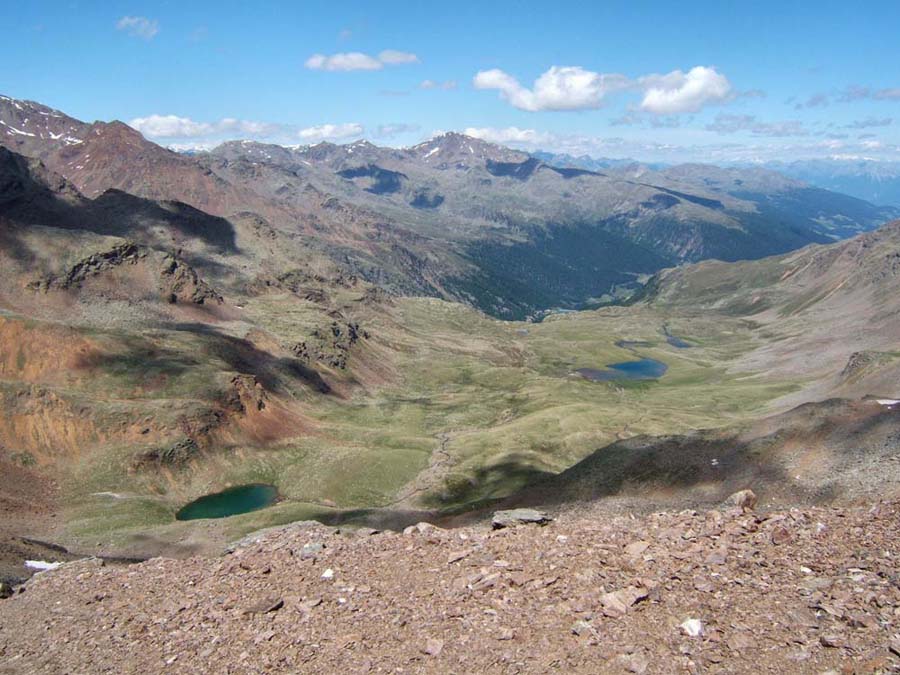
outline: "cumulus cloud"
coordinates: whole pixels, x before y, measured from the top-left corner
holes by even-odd
[[[477,73],[472,82],[477,89],[494,89],[499,91],[501,96],[516,108],[528,111],[561,110],[572,110],[598,108],[602,105],[607,93],[629,87],[628,79],[622,75],[596,73],[577,66],[553,66],[539,77],[535,81],[531,90],[523,86],[513,77],[500,69],[493,69]]]
[[[748,132],[757,136],[782,137],[809,135],[809,132],[800,121],[794,120],[775,122],[765,122],[752,115],[736,115],[719,113],[712,123],[706,125],[706,130],[722,134],[729,134],[743,132]]]
[[[183,138],[197,138],[234,133],[252,136],[266,136],[277,132],[281,127],[275,124],[227,118],[214,122],[198,122],[186,117],[153,114],[149,116],[134,119],[128,124],[148,138],[164,138],[168,139]]]
[[[641,109],[655,114],[668,115],[699,112],[705,105],[725,103],[733,97],[732,87],[728,79],[713,67],[697,66],[685,73],[678,69],[665,75],[651,75],[640,78],[638,83],[645,91],[640,105]]]
[[[553,135],[531,129],[523,129],[513,126],[504,128],[483,127],[479,128],[473,127],[467,128],[462,132],[466,135],[493,143],[504,144],[514,144],[532,146],[536,146],[542,143],[552,142]]]
[[[154,114],[149,116],[134,119],[128,124],[148,138],[184,138],[209,135],[213,131],[214,125],[208,123],[196,122],[190,118],[173,115],[160,115]]]
[[[359,52],[343,52],[330,55],[314,54],[305,61],[305,67],[310,70],[337,71],[371,71],[383,69],[385,65],[400,65],[420,62],[418,56],[413,53],[394,50],[384,50],[375,57]]]
[[[481,71],[474,76],[473,83],[476,88],[498,90],[502,98],[517,108],[528,111],[551,111],[594,109],[601,107],[610,93],[633,89],[642,92],[640,110],[657,115],[672,115],[697,112],[707,105],[726,102],[737,96],[727,78],[712,67],[698,66],[686,72],[676,70],[664,75],[654,74],[632,80],[622,75],[593,72],[578,66],[553,66],[537,78],[530,89],[522,85],[517,79],[500,69]]]
[[[116,30],[123,31],[134,37],[149,40],[156,36],[159,31],[159,25],[157,20],[151,19],[141,16],[122,16],[116,23]]]
[[[302,129],[297,132],[297,138],[309,143],[314,143],[327,140],[339,140],[354,137],[359,137],[363,135],[365,130],[361,124],[357,123],[344,123],[342,124],[324,124]]]
[[[379,70],[384,67],[380,61],[366,54],[359,52],[338,53],[328,56],[321,54],[315,54],[309,57],[304,64],[306,68],[312,70],[339,71],[372,70]]]

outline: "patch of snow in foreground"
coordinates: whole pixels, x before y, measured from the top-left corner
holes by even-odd
[[[892,406],[900,404],[900,400],[894,399],[877,399],[878,403],[884,406]]]
[[[60,562],[52,562],[36,560],[25,560],[24,564],[26,568],[42,571],[52,570],[57,568],[63,564]]]

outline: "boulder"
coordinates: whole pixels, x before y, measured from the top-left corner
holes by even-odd
[[[426,533],[441,531],[442,529],[430,523],[422,521],[414,525],[408,526],[403,531],[403,535],[427,534]]]
[[[751,510],[755,508],[758,502],[757,496],[751,489],[745,489],[734,493],[727,498],[727,503],[745,510]]]
[[[300,552],[299,556],[301,560],[310,559],[314,558],[325,549],[325,545],[321,542],[310,542],[303,545]]]
[[[552,517],[545,513],[535,509],[522,508],[494,512],[492,519],[492,525],[494,529],[499,529],[526,524],[534,524],[543,525],[552,521]]]

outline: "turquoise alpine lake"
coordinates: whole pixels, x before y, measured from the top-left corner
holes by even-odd
[[[271,485],[261,484],[249,484],[229,488],[223,491],[203,496],[187,504],[176,513],[176,520],[210,519],[226,517],[254,511],[267,507],[276,501],[278,496],[277,488]]]

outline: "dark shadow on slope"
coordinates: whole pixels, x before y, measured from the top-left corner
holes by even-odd
[[[237,253],[235,227],[224,218],[208,214],[184,203],[173,201],[157,202],[141,198],[119,190],[110,189],[99,196],[92,203],[94,212],[104,216],[103,222],[119,230],[119,236],[133,236],[132,232],[151,223],[157,226],[163,225],[171,229],[182,237],[198,239],[224,253]]]
[[[505,494],[522,489],[526,486],[550,479],[554,474],[538,469],[526,460],[512,460],[481,468],[473,474],[452,474],[445,479],[442,487],[438,490],[430,490],[422,500],[426,506],[438,509],[464,504],[476,503],[484,499],[486,495]]]
[[[17,261],[26,265],[32,264],[35,260],[35,256],[31,249],[22,242],[20,229],[7,222],[4,218],[0,217],[0,249],[4,254]]]
[[[720,210],[724,209],[724,205],[721,201],[689,194],[650,184],[642,183],[637,184],[655,189],[673,196],[698,205],[713,209]]]
[[[110,353],[90,352],[79,357],[74,365],[76,369],[101,370],[111,375],[127,377],[128,381],[138,386],[143,386],[162,377],[177,377],[203,364],[194,356],[181,351],[158,345],[143,337],[130,336],[118,339],[124,350]]]
[[[159,243],[158,229],[168,230],[176,239],[195,239],[223,253],[238,252],[234,226],[226,219],[211,215],[179,202],[159,202],[138,197],[119,190],[108,190],[94,200],[87,199],[70,183],[60,176],[49,171],[39,162],[0,148],[0,215],[21,228],[37,225],[72,230],[79,229],[101,235],[118,236],[151,246]]]
[[[403,181],[407,180],[407,176],[402,173],[388,170],[373,164],[339,171],[336,173],[342,177],[350,180],[363,177],[372,179],[373,184],[364,190],[377,195],[395,193],[401,189]]]
[[[584,169],[567,167],[561,167],[547,166],[543,167],[553,171],[565,179],[569,179],[584,176],[604,176],[605,174]]]
[[[499,177],[510,177],[515,179],[524,181],[531,177],[543,164],[540,160],[532,157],[522,162],[516,163],[495,161],[490,159],[486,160],[486,169],[491,175]]]
[[[295,358],[277,356],[260,349],[249,340],[226,334],[215,326],[199,323],[163,324],[162,329],[192,333],[202,338],[200,342],[205,356],[217,358],[226,363],[231,370],[241,373],[254,375],[268,391],[284,391],[291,382],[301,382],[321,393],[331,393],[331,388],[319,373]]]
[[[817,403],[805,404],[781,415],[757,421],[747,427],[729,430],[705,430],[678,436],[656,437],[641,436],[608,445],[561,473],[536,482],[502,502],[503,507],[530,505],[549,507],[591,502],[614,496],[639,497],[649,503],[718,503],[734,492],[749,487],[762,497],[788,503],[826,503],[844,496],[845,486],[840,483],[840,475],[846,467],[866,463],[875,471],[889,458],[900,454],[900,412],[880,408],[874,404],[835,399]],[[813,481],[797,481],[790,462],[798,451],[820,452],[837,463],[837,474]]]

